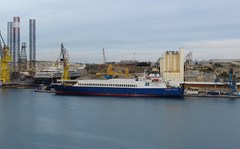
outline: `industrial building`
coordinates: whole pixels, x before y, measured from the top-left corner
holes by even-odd
[[[183,82],[184,80],[184,49],[182,48],[180,48],[179,51],[166,51],[163,55],[159,60],[160,60],[159,65],[160,63],[160,75],[163,76],[164,80],[167,81]]]
[[[13,22],[8,22],[7,25],[7,43],[10,50],[10,53],[12,57],[11,70],[12,73],[15,73],[19,71],[20,54],[20,17],[16,16],[13,18]]]

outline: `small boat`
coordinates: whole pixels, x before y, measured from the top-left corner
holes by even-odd
[[[45,84],[40,84],[38,88],[33,91],[37,92],[48,93],[55,93],[55,90],[49,86],[43,85]]]

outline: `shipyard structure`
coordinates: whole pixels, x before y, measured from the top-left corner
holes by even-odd
[[[12,21],[7,23],[7,42],[5,43],[4,39],[1,35],[0,45],[0,86],[2,84],[8,86],[32,86],[38,84],[49,84],[61,78],[68,79],[75,79],[81,75],[83,71],[82,67],[78,67],[76,68],[71,66],[69,60],[67,52],[65,48],[61,44],[61,54],[57,60],[54,64],[54,66],[50,66],[43,70],[35,68],[37,64],[36,61],[36,19],[29,19],[29,42],[21,42],[22,40],[20,34],[21,29],[20,26],[20,17],[15,16]],[[28,58],[27,52],[27,48],[29,49],[28,53],[30,54]],[[2,41],[3,45],[1,45]]]
[[[27,58],[27,47],[28,47],[26,42],[19,42],[21,41],[20,30],[20,17],[16,16],[14,18],[13,16],[13,21],[7,23],[7,42],[4,41],[4,39],[0,32],[1,38],[0,42],[3,42],[3,47],[0,43],[1,48],[0,49],[1,54],[0,52],[1,57],[0,62],[0,83],[7,85],[20,84],[24,85],[29,84],[33,85],[33,76],[35,71],[36,51],[36,23],[35,19],[30,19],[29,22],[29,61]]]
[[[7,25],[7,43],[10,50],[10,54],[12,55],[11,72],[11,73],[16,74],[16,75],[20,73],[20,71],[27,71],[29,70],[34,71],[35,67],[36,55],[36,20],[34,19],[30,19],[29,22],[29,69],[27,66],[27,53],[26,51],[27,43],[23,41],[21,45],[20,26],[20,17],[16,16],[14,17],[13,18],[13,22],[8,22]]]
[[[36,62],[36,20],[34,19],[30,19],[29,22],[29,69],[31,72],[35,72]]]

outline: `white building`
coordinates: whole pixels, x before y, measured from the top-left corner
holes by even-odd
[[[164,55],[160,58],[160,75],[164,77],[162,78],[166,81],[183,82],[184,80],[184,49],[182,48],[180,48],[179,51],[166,51]]]

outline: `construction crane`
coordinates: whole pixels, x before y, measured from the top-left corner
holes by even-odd
[[[110,79],[115,76],[125,76],[123,77],[128,78],[129,76],[129,72],[128,68],[125,68],[125,73],[121,72],[123,71],[119,69],[121,68],[113,67],[113,66],[112,64],[108,64],[107,72],[100,72],[96,73],[96,76],[103,76],[107,79]]]
[[[230,89],[231,95],[240,96],[240,93],[238,91],[236,83],[237,83],[236,79],[236,75],[235,77],[234,72],[230,72],[229,75],[229,80],[225,82],[229,82],[226,84],[228,85]]]
[[[1,46],[1,50],[0,54],[1,52],[0,68],[0,81],[1,81],[3,85],[10,84],[10,68],[9,63],[12,61],[12,57],[11,57],[9,48],[5,43],[3,38],[1,34],[1,33],[0,31],[0,36],[3,43],[3,49]]]
[[[106,65],[106,61],[105,52],[104,48],[102,48],[103,54],[103,64]]]
[[[63,71],[61,79],[64,80],[69,80],[70,76],[69,78],[69,70],[70,66],[69,61],[69,57],[67,52],[63,45],[63,42],[61,45],[61,50],[59,58],[57,60],[54,65],[57,66],[60,59],[61,62],[62,60],[63,66]]]
[[[101,72],[96,73],[96,76],[103,76],[107,79],[109,79],[115,76],[123,76],[127,78],[129,77],[129,72],[128,68],[125,69],[125,73],[122,72],[122,68],[121,68],[114,66],[112,65],[114,64],[107,64],[106,59],[105,52],[104,48],[102,48],[103,54],[103,65],[108,67],[99,71]]]
[[[191,64],[191,63],[193,60],[193,54],[191,50],[186,56],[185,59],[186,57],[186,64]]]

